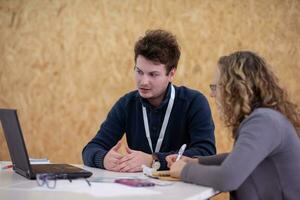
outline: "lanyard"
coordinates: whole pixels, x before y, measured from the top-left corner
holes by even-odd
[[[171,85],[171,95],[168,104],[166,112],[164,118],[163,122],[157,142],[155,150],[155,152],[159,152],[159,151],[161,147],[162,143],[165,133],[166,129],[169,119],[172,109],[174,103],[175,95],[175,90],[173,85]],[[142,107],[143,113],[143,118],[146,135],[152,154],[153,153],[152,142],[150,135],[149,125],[147,116],[147,112],[145,106]]]

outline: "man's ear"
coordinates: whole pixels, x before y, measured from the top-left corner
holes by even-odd
[[[168,77],[169,75],[169,81],[172,82],[176,72],[176,68],[174,68],[169,72]]]

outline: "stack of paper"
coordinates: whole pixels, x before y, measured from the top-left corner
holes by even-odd
[[[30,164],[48,164],[51,162],[46,158],[29,158],[30,162]]]

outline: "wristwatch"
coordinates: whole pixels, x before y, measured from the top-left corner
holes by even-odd
[[[154,152],[152,155],[153,160],[152,165],[152,167],[153,169],[158,170],[159,169],[161,165],[159,161],[158,157]]]

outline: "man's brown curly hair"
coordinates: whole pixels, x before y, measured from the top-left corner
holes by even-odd
[[[167,31],[158,29],[159,30],[148,30],[145,35],[145,36],[141,38],[136,42],[134,50],[135,54],[135,63],[138,56],[139,55],[141,55],[147,59],[156,62],[166,65],[166,69],[167,75],[174,67],[176,70],[180,56],[180,48],[174,35]]]
[[[226,56],[221,57],[218,62],[218,66],[220,71],[220,78],[217,86],[220,88],[221,96],[220,102],[222,106],[223,117],[227,126],[232,128],[234,139],[236,136],[236,131],[242,120],[256,108],[261,107],[271,108],[280,112],[288,118],[294,126],[299,136],[300,136],[300,113],[296,105],[290,101],[285,90],[280,87],[278,83],[278,79],[269,68],[263,58],[252,52],[246,51],[239,51]]]

